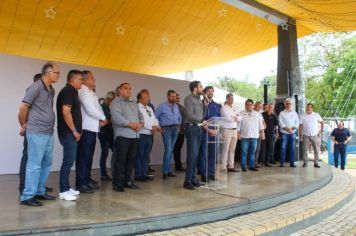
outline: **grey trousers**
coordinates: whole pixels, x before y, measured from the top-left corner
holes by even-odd
[[[314,153],[314,162],[315,164],[318,163],[319,157],[319,151],[318,141],[319,137],[317,135],[313,136],[309,136],[303,135],[304,153],[303,157],[304,163],[307,163],[308,159],[308,153],[310,149],[310,146],[312,146]]]

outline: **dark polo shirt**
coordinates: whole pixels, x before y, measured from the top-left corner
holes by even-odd
[[[55,93],[55,91],[52,86],[48,89],[44,82],[43,83],[42,79],[31,84],[26,90],[26,92],[22,102],[27,104],[30,106],[29,111],[26,130],[29,132],[39,134],[53,134],[55,121],[55,116],[53,108],[53,100]]]
[[[332,131],[331,136],[335,137],[335,140],[338,142],[342,142],[346,141],[347,138],[351,136],[350,131],[346,128],[341,129],[337,128],[336,128]]]
[[[275,133],[275,127],[278,126],[278,119],[276,115],[277,114],[271,113],[270,116],[267,112],[263,112],[262,115],[263,118],[266,125],[265,134],[268,136],[273,136]]]
[[[70,85],[68,84],[58,93],[56,108],[57,106],[57,119],[58,124],[57,126],[59,135],[60,134],[65,134],[72,133],[72,132],[65,122],[63,115],[62,108],[63,105],[67,105],[71,107],[71,113],[73,120],[74,125],[76,129],[79,133],[82,131],[82,124],[81,105],[78,96],[78,91]]]

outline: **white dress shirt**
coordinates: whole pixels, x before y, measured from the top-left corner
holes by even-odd
[[[140,130],[140,134],[152,135],[152,127],[154,126],[158,126],[158,121],[156,118],[152,108],[150,106],[146,106],[146,108],[143,104],[139,103],[139,108],[143,116],[144,120],[144,127]]]
[[[78,92],[78,96],[81,104],[82,124],[82,129],[94,132],[99,132],[99,121],[101,120],[105,120],[106,118],[102,109],[100,105],[97,97],[95,93],[85,85],[82,85],[82,87]]]
[[[250,112],[246,111],[248,110],[244,110],[240,112],[242,119],[238,127],[238,131],[240,132],[240,137],[243,138],[253,138],[257,139],[260,135],[260,131],[264,129],[263,119],[260,113],[253,110]]]
[[[303,127],[302,129],[303,131],[303,135],[310,136],[315,136],[318,134],[319,130],[319,123],[323,121],[319,113],[312,112],[311,114],[306,113],[300,116],[300,124],[304,126]]]
[[[232,129],[236,129],[237,127],[237,122],[241,121],[241,116],[240,116],[237,108],[233,105],[231,106],[227,104],[225,104],[221,109],[221,117],[226,117],[231,118],[231,122],[222,123],[221,126],[223,128]]]
[[[279,124],[281,133],[290,134],[285,130],[282,128],[294,128],[294,133],[296,132],[298,127],[299,127],[299,121],[298,114],[294,111],[289,111],[283,110],[279,115]]]

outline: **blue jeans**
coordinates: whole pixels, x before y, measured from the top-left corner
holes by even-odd
[[[69,177],[71,169],[77,158],[78,144],[74,137],[71,133],[66,133],[60,134],[59,132],[58,136],[60,142],[63,147],[63,160],[60,171],[60,193],[70,190]]]
[[[207,177],[216,175],[215,174],[216,158],[217,157],[216,146],[214,143],[210,143],[206,142],[208,137],[209,142],[216,142],[217,137],[215,136],[211,136],[207,137],[207,132],[203,129],[201,143],[198,160],[198,165],[199,171],[201,176]]]
[[[171,162],[173,149],[177,138],[179,128],[174,126],[175,127],[164,127],[164,131],[162,134],[163,141],[164,145],[164,149],[163,164],[163,174],[169,174],[167,173],[171,172]]]
[[[78,154],[76,164],[76,186],[78,187],[82,186],[87,185],[90,183],[90,174],[92,163],[95,148],[96,142],[96,133],[87,130],[83,130],[82,133],[81,138],[78,144]]]
[[[27,139],[28,143],[28,159],[26,168],[25,187],[24,191],[20,198],[22,202],[34,197],[36,195],[45,195],[45,184],[51,169],[53,156],[53,134],[35,134],[30,132],[26,132]]]
[[[147,177],[148,173],[148,168],[149,158],[151,150],[152,144],[152,135],[140,134],[138,149],[135,160],[135,177]]]
[[[250,168],[254,168],[255,167],[254,158],[257,145],[257,140],[259,139],[253,138],[242,138],[241,141],[241,166],[242,168],[246,168],[247,161],[246,160],[248,155],[248,164]]]
[[[199,151],[201,143],[202,136],[202,132],[201,128],[197,125],[190,124],[186,124],[185,127],[185,135],[187,142],[186,141],[187,147],[186,164],[185,183],[190,184],[196,181],[195,172],[195,170],[199,153]]]
[[[295,159],[295,147],[296,135],[295,133],[291,134],[289,134],[281,133],[281,139],[280,158],[280,164],[283,165],[285,161],[287,146],[288,144],[290,155],[290,165],[294,165]]]
[[[339,154],[340,155],[341,163],[341,169],[343,169],[345,168],[346,156],[347,145],[345,144],[334,144],[334,161],[335,167],[338,167]]]
[[[99,132],[98,135],[98,136],[100,143],[101,149],[100,164],[101,176],[107,176],[107,168],[106,164],[108,155],[109,154],[109,150],[110,148],[113,152],[113,133],[103,133]]]

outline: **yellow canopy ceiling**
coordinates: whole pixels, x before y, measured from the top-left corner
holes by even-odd
[[[276,26],[269,22],[216,0],[61,0],[0,0],[0,53],[11,54],[43,59],[87,65],[154,75],[169,73],[207,66],[238,58],[250,54],[275,46],[277,42]],[[299,37],[318,31],[350,31],[356,29],[356,0],[259,0],[264,4],[296,19]]]

